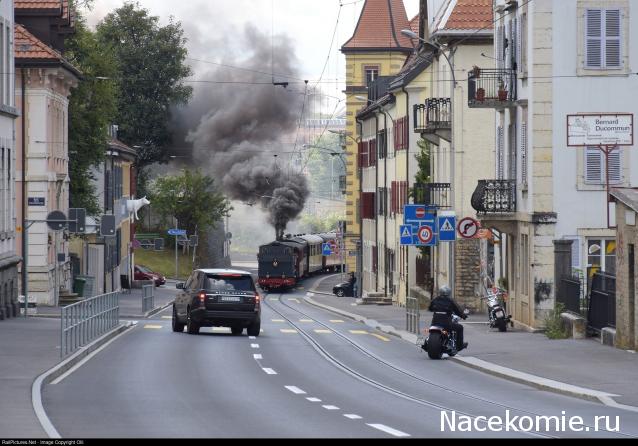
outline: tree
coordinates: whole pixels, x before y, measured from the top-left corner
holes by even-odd
[[[223,217],[228,216],[232,208],[228,199],[219,192],[214,184],[214,179],[208,175],[204,175],[198,170],[192,172],[188,170],[183,170],[180,175],[165,176],[157,178],[151,185],[151,201],[153,208],[160,216],[164,224],[173,223],[168,220],[174,218],[178,221],[180,229],[185,229],[191,234],[214,227]]]
[[[424,139],[420,139],[417,143],[418,147],[420,148],[420,152],[416,156],[417,161],[419,169],[415,176],[415,182],[423,184],[431,182],[430,170],[431,150],[431,145],[428,141]]]
[[[98,215],[101,211],[93,181],[92,168],[97,167],[104,158],[108,140],[108,126],[113,123],[117,110],[117,83],[112,80],[117,75],[117,64],[113,53],[102,45],[87,27],[83,18],[76,11],[75,33],[67,39],[65,56],[82,72],[82,77],[70,96],[69,105],[69,150],[70,204],[71,208],[86,208],[88,215]]]
[[[120,139],[131,146],[138,146],[138,169],[158,161],[167,160],[166,146],[171,142],[171,135],[168,127],[172,107],[187,103],[192,93],[192,88],[183,84],[185,78],[192,74],[190,67],[184,63],[187,55],[186,42],[181,24],[171,17],[167,26],[159,26],[159,17],[150,15],[148,10],[141,8],[139,4],[129,2],[107,15],[97,27],[97,34],[101,43],[112,48],[116,56],[119,68],[118,81],[122,89],[119,96],[117,120]]]

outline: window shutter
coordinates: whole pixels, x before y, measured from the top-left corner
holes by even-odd
[[[602,15],[602,9],[587,9],[585,14],[586,24],[586,34],[585,38],[586,42],[586,67],[591,68],[602,68],[602,42],[603,38]]]
[[[519,71],[523,72],[527,72],[527,43],[528,37],[527,32],[528,26],[527,17],[527,13],[521,15],[520,21],[519,32],[519,44],[520,48],[519,55],[520,62]]]
[[[610,183],[620,183],[622,180],[621,155],[621,151],[618,149],[614,149],[608,156],[608,163],[609,179]]]
[[[510,55],[508,65],[510,65],[510,68],[513,68],[512,64],[516,64],[517,68],[518,66],[518,31],[517,29],[518,19],[514,18],[510,23],[509,43],[508,47]]]
[[[522,72],[522,16],[519,18],[515,19],[516,27],[515,39],[516,41],[516,68],[517,72]]]
[[[573,238],[572,249],[572,268],[576,269],[580,269],[581,265],[580,254],[580,239],[578,238]]]
[[[585,179],[586,182],[595,183],[599,184],[603,182],[603,176],[602,153],[598,148],[594,147],[587,147],[586,151],[585,168],[586,166]]]
[[[605,10],[605,64],[606,68],[621,68],[622,61],[621,58],[621,17],[620,10],[617,9]]]
[[[496,163],[496,167],[497,179],[503,179],[504,175],[504,160],[503,147],[504,143],[503,138],[504,138],[503,131],[503,127],[499,126],[497,129],[497,144]]]
[[[528,184],[528,169],[527,136],[527,123],[521,123],[520,142],[521,164],[521,175],[523,184]]]
[[[503,26],[501,25],[497,27],[496,38],[496,59],[497,69],[503,68],[503,49],[504,45],[503,38]]]

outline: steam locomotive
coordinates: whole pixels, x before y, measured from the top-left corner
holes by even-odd
[[[303,277],[319,273],[334,271],[340,271],[343,266],[338,250],[334,249],[339,243],[335,232],[316,234],[290,236],[259,247],[258,260],[258,282],[261,288],[265,291],[277,289],[289,289],[295,287]],[[331,256],[323,256],[323,243],[329,243],[333,247]]]

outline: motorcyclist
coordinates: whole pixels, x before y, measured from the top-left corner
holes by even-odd
[[[450,330],[457,332],[457,345],[459,345],[458,352],[468,347],[468,343],[464,342],[463,331],[463,325],[452,322],[452,313],[464,319],[468,317],[460,308],[457,304],[451,297],[451,290],[449,286],[444,285],[439,288],[438,296],[431,301],[428,310],[433,312],[432,325],[438,325]]]

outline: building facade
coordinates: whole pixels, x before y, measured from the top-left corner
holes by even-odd
[[[495,72],[473,72],[468,77],[468,102],[471,107],[496,108],[496,162],[492,177],[480,180],[471,201],[485,226],[493,228],[503,236],[495,256],[495,275],[504,279],[509,286],[510,308],[516,320],[528,326],[542,327],[546,313],[554,307],[556,289],[553,240],[572,239],[572,268],[586,286],[588,276],[597,270],[615,273],[616,251],[614,223],[607,217],[609,209],[605,158],[597,147],[569,147],[567,143],[567,115],[587,113],[636,113],[638,106],[629,93],[635,87],[635,77],[631,72],[638,55],[638,37],[629,31],[636,28],[638,0],[605,1],[581,0],[519,2],[508,0],[496,0],[493,5],[496,22],[494,32]],[[638,185],[637,153],[628,146],[614,151],[608,161],[608,180],[614,187],[634,187]]]
[[[16,156],[15,123],[18,113],[15,105],[13,68],[14,64],[13,24],[14,10],[12,1],[0,2],[0,156],[0,320],[17,315],[18,279],[18,266],[20,259],[16,253],[16,182],[19,172],[16,173]]]
[[[68,237],[62,231],[51,231],[43,221],[51,211],[58,210],[68,216],[69,190],[68,161],[68,100],[72,88],[77,84],[80,73],[56,50],[38,38],[22,25],[15,25],[15,101],[22,115],[16,122],[17,148],[17,169],[20,174],[20,181],[17,187],[17,217],[24,229],[26,221],[37,221],[28,227],[28,266],[27,270],[29,295],[35,297],[39,305],[56,305],[61,291],[69,290],[71,286],[71,274],[68,249]],[[20,255],[24,254],[23,238],[21,234],[18,240]],[[45,16],[40,23],[50,23],[51,17]],[[62,9],[58,8],[58,12],[62,18]],[[18,15],[18,1],[16,7],[16,18]]]

